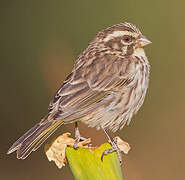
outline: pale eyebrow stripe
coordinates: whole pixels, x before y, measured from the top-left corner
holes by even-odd
[[[107,36],[104,40],[104,42],[106,42],[116,37],[122,36],[125,35],[129,35],[135,37],[139,36],[138,35],[137,33],[126,31],[114,31],[114,32],[108,35]]]

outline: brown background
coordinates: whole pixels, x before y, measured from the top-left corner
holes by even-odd
[[[185,61],[185,48],[184,44],[185,40],[185,14],[184,12],[185,2],[178,0],[177,1],[161,0],[152,1],[146,0],[135,1],[125,0],[110,1],[104,0],[80,0],[76,1],[56,0],[51,1],[34,0],[30,1],[20,0],[0,0],[0,64],[1,103],[0,114],[1,118],[0,133],[0,176],[3,180],[18,179],[23,179],[27,180],[36,179],[73,179],[68,166],[59,171],[54,164],[48,162],[43,151],[43,146],[36,152],[32,153],[30,157],[23,161],[17,160],[14,154],[7,156],[6,152],[12,143],[27,130],[33,126],[47,111],[47,107],[51,98],[66,76],[71,70],[74,61],[81,52],[87,47],[88,43],[98,31],[108,26],[125,21],[131,22],[138,25],[144,35],[151,39],[153,43],[149,46],[146,49],[151,65],[151,76],[150,87],[144,105],[138,114],[133,119],[129,127],[125,127],[121,132],[117,133],[130,144],[132,148],[129,154],[124,157],[123,171],[125,180],[165,180],[184,179],[185,175],[185,133],[184,129],[185,125],[185,85],[184,81]],[[87,129],[83,124],[80,128],[84,137],[92,136],[94,144],[99,144],[105,141],[105,137],[102,132],[98,132],[94,129]],[[73,130],[73,126],[64,126],[55,134]]]

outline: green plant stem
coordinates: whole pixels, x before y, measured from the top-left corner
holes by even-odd
[[[66,147],[66,156],[73,174],[76,180],[122,180],[123,178],[119,161],[118,157],[116,152],[110,153],[109,154],[104,156],[102,162],[101,160],[101,156],[105,149],[107,149],[111,147],[112,146],[108,143],[104,143],[106,144],[103,144],[99,147],[95,149],[83,148],[79,148],[76,150],[70,147]]]

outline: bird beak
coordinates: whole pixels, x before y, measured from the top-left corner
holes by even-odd
[[[144,36],[142,35],[140,35],[138,39],[139,44],[142,48],[143,47],[152,43],[151,41]]]

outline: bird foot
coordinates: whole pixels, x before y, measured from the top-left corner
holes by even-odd
[[[78,144],[80,141],[84,141],[88,140],[88,139],[81,136],[77,137],[76,137],[73,147],[76,151],[79,147]]]
[[[113,152],[117,152],[120,163],[121,166],[122,162],[122,158],[121,151],[117,144],[117,141],[115,140],[114,140],[109,143],[113,146],[109,149],[107,149],[102,153],[101,157],[101,161],[103,161],[104,154],[105,155],[106,155]]]
[[[73,148],[77,150],[79,148],[78,143],[81,141],[87,141],[88,139],[81,136],[80,131],[79,131],[77,122],[75,122],[75,141],[73,147]]]

